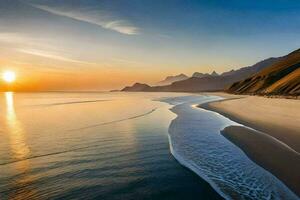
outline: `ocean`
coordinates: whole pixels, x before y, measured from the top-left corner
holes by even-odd
[[[127,199],[260,199],[299,199],[283,183],[266,170],[256,164],[247,157],[244,152],[220,134],[220,130],[231,125],[240,125],[217,113],[198,108],[199,104],[223,99],[217,96],[181,93],[84,93],[49,92],[45,93],[16,93],[8,92],[0,94],[0,199],[31,199]]]
[[[220,195],[205,181],[196,174],[178,162],[171,153],[168,130],[172,120],[177,116],[170,111],[171,105],[157,100],[166,97],[174,99],[187,94],[165,93],[66,93],[61,92],[37,93],[15,93],[9,92],[0,94],[0,199],[96,199],[221,199]]]

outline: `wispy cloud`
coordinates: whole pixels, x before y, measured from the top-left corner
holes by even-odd
[[[13,66],[21,67],[24,71],[24,69],[36,70],[44,72],[58,73],[60,74],[65,73],[69,74],[71,73],[75,73],[75,71],[74,70],[70,70],[70,68],[62,66],[60,66],[52,65],[51,63],[47,63],[39,64],[35,63],[33,66],[32,62],[28,61],[23,61],[15,60],[11,61],[11,63]],[[29,70],[28,72],[30,72]]]
[[[57,48],[52,45],[50,45],[50,40],[44,38],[40,38],[16,32],[0,32],[0,43],[7,44],[8,44],[14,48],[19,47],[31,47],[37,49],[51,49],[55,50]]]
[[[55,53],[41,50],[35,49],[18,49],[18,51],[24,53],[32,55],[46,58],[53,59],[61,61],[74,63],[88,65],[96,65],[96,63],[88,62],[80,60],[70,58],[65,56],[59,55]]]
[[[53,14],[57,15],[74,19],[79,21],[88,23],[96,25],[101,27],[107,29],[119,32],[120,33],[130,35],[135,35],[140,34],[140,29],[137,27],[131,24],[129,21],[121,19],[115,19],[115,17],[109,16],[107,13],[100,11],[95,10],[91,8],[82,8],[78,9],[72,8],[64,8],[66,7],[60,8],[52,7],[44,5],[30,4],[36,8],[40,9]]]
[[[10,32],[0,32],[0,42],[8,43],[21,44],[36,43],[37,39],[33,39],[25,36],[18,33]]]

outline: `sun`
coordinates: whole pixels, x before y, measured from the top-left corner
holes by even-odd
[[[16,80],[16,76],[15,72],[11,71],[5,71],[2,76],[3,80],[8,83],[11,83],[15,81]]]

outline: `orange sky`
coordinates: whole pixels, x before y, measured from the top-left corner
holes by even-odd
[[[261,4],[257,1],[249,2],[249,7],[237,2],[230,4],[212,4],[208,1],[199,1],[191,2],[166,0],[159,3],[144,0],[142,4],[137,1],[84,0],[77,3],[69,1],[13,0],[15,1],[0,1],[0,73],[6,70],[12,70],[16,72],[17,78],[16,82],[8,87],[0,78],[0,91],[11,89],[19,91],[78,90],[105,90],[120,89],[135,82],[153,84],[162,80],[167,76],[184,73],[190,76],[194,72],[210,73],[215,70],[219,73],[251,65],[266,58],[284,55],[293,50],[299,48],[300,42],[298,22],[299,18],[297,6],[281,2],[276,5],[273,1],[274,8],[270,10],[270,4]]]
[[[146,63],[137,63],[120,60],[119,63],[111,63],[109,67],[105,64],[99,64],[95,63],[91,64],[87,63],[77,63],[72,61],[60,60],[58,59],[25,54],[15,51],[8,52],[5,57],[0,58],[0,74],[7,70],[14,71],[17,77],[15,82],[8,85],[0,78],[0,91],[12,90],[15,91],[52,91],[75,90],[105,90],[120,89],[127,85],[130,85],[136,82],[152,84],[164,79],[166,76],[179,74],[188,72],[189,76],[195,71],[199,71],[198,68],[206,72],[210,72],[212,68],[208,65],[202,68],[196,67],[185,68],[177,67],[166,67],[161,69],[153,68]]]
[[[120,89],[120,86],[124,86],[133,82],[133,80],[140,81],[154,82],[161,75],[159,74],[152,73],[148,75],[138,73],[130,72],[122,72],[114,70],[94,70],[74,72],[70,73],[71,72],[54,71],[56,70],[45,72],[38,71],[19,69],[21,68],[5,68],[9,70],[15,71],[17,77],[15,82],[8,84],[3,81],[5,80],[0,80],[1,82],[0,86],[1,90],[26,91],[36,91],[77,90],[101,90]]]

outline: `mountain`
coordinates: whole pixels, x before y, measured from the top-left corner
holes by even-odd
[[[214,71],[211,73],[211,76],[219,76],[219,74]]]
[[[210,76],[201,78],[193,77],[183,81],[179,81],[167,86],[162,86],[147,88],[147,91],[162,91],[181,92],[191,92],[212,91],[216,91],[223,90],[225,86],[225,85],[229,85],[233,82],[232,81],[229,77],[215,76]]]
[[[283,57],[278,61],[254,75],[248,78],[238,82],[236,82],[229,87],[228,92],[240,94],[249,94],[272,95],[285,95],[298,96],[300,93],[300,49],[299,49]]]
[[[152,91],[159,92],[163,91],[168,92],[191,92],[214,91],[219,91],[224,90],[235,82],[240,81],[249,77],[253,75],[263,69],[282,59],[282,57],[277,58],[270,58],[257,63],[251,66],[241,68],[237,70],[232,70],[224,73],[220,75],[215,72],[215,71],[210,74],[203,74],[198,72],[194,73],[192,77],[185,80],[174,82],[172,84],[163,86],[157,86],[141,88],[140,92],[141,91]],[[126,87],[121,91],[132,91],[132,87]]]
[[[121,91],[135,92],[140,91],[145,91],[149,88],[151,88],[150,86],[146,84],[136,83],[134,85],[130,86],[128,86],[122,89]]]
[[[203,74],[205,73],[196,72],[194,73],[193,73],[192,77],[201,78],[210,76],[211,75],[207,73]]]
[[[241,68],[237,70],[233,70],[226,72],[222,73],[221,76],[235,76],[244,77],[246,78],[260,71],[265,68],[282,59],[284,57],[280,57],[276,58],[272,57],[259,62],[251,66]]]
[[[173,83],[173,82],[185,80],[189,78],[187,75],[183,74],[178,74],[180,75],[170,76],[166,77],[163,81],[158,82],[156,85],[158,86],[169,85]]]
[[[219,74],[214,71],[210,74],[208,73],[203,74],[205,73],[195,72],[192,76],[192,77],[201,78],[212,76],[219,76]]]

